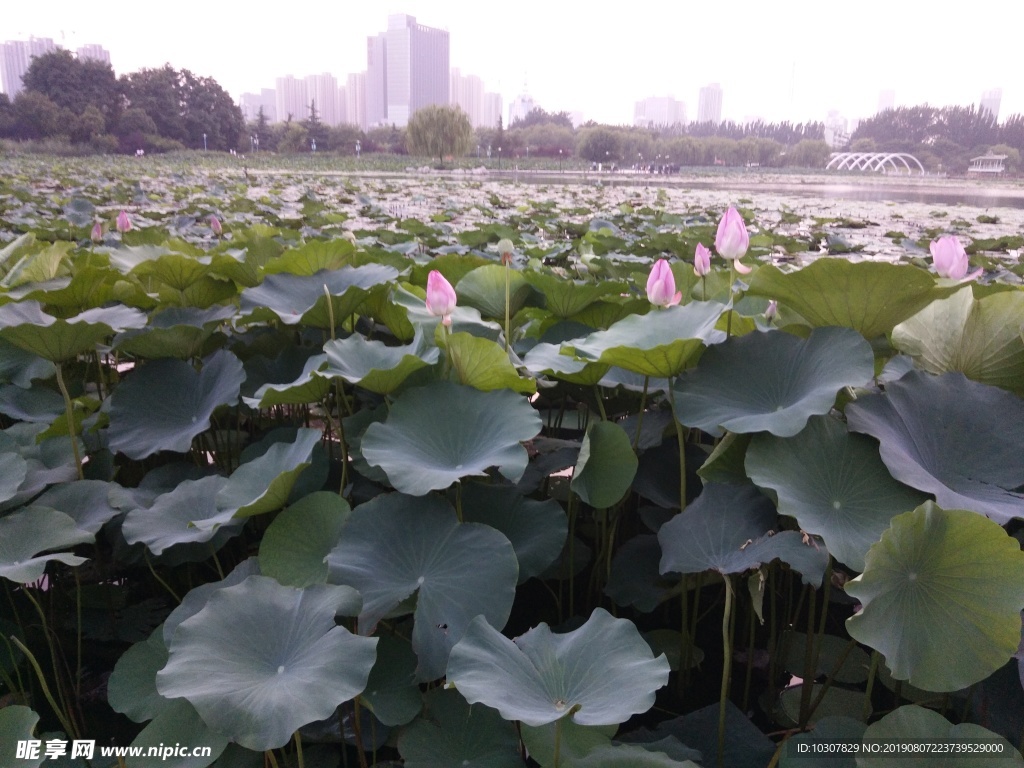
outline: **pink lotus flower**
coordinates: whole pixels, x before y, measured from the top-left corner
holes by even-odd
[[[703,244],[699,243],[696,247],[694,263],[694,272],[697,277],[705,277],[710,271],[710,261],[711,255],[709,250]]]
[[[98,221],[94,223],[94,225],[91,231],[91,240],[96,243],[102,242],[104,233],[102,223]]]
[[[777,300],[772,299],[774,300],[770,300],[764,314],[765,319],[770,322],[777,316],[778,310]]]
[[[734,207],[730,206],[720,221],[717,230],[715,242],[716,249],[721,257],[734,261],[736,270],[739,274],[747,274],[752,270],[739,261],[746,252],[749,246],[749,236],[743,218]]]
[[[665,259],[659,259],[653,266],[648,279],[646,288],[649,301],[656,306],[667,307],[677,305],[681,300],[681,292],[676,292],[674,276],[668,263]]]
[[[122,210],[118,215],[116,221],[116,228],[120,233],[124,233],[132,229],[132,225],[129,217],[126,211]]]
[[[426,308],[431,315],[441,317],[444,325],[450,328],[452,321],[451,315],[456,306],[457,298],[454,288],[438,270],[432,270],[428,276],[426,292]]]
[[[930,243],[930,249],[936,273],[941,277],[962,281],[975,280],[984,270],[980,268],[970,274],[966,273],[969,267],[969,260],[964,248],[958,239],[952,235],[946,235]]]
[[[221,223],[217,216],[210,214],[209,221],[210,227],[215,236],[222,236],[223,228]]]

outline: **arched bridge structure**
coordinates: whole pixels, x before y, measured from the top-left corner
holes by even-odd
[[[905,153],[865,152],[833,152],[825,170],[861,170],[883,172],[894,171],[912,173],[916,171],[923,175],[925,171],[919,160],[911,154]],[[911,163],[916,164],[916,169],[911,167]]]

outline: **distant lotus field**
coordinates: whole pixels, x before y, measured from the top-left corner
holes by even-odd
[[[542,768],[1024,765],[1024,552],[1024,211],[886,200],[872,203],[761,190],[749,180],[710,186],[596,174],[537,180],[469,173],[358,174],[180,158],[76,161],[0,158],[0,744],[0,766],[61,766]],[[176,745],[208,751],[149,757],[144,750]],[[108,745],[141,747],[137,757],[103,756]],[[73,742],[96,741],[90,759],[70,754]]]

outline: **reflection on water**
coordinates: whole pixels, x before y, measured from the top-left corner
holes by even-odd
[[[1007,208],[1024,209],[1024,196],[1007,195],[1005,189],[994,189],[988,190],[973,188],[968,190],[951,188],[947,189],[910,189],[903,187],[836,185],[816,185],[808,189],[798,186],[759,185],[751,188],[761,192],[792,195],[801,197],[828,198],[874,202],[911,202],[931,204],[962,205],[983,208]],[[703,185],[708,189],[718,185]]]

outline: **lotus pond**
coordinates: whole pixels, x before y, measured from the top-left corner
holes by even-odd
[[[898,202],[877,203],[650,184],[520,184],[483,177],[322,175],[149,159],[45,163],[29,159],[0,160],[0,761],[0,766],[85,765],[84,759],[15,758],[19,739],[95,739],[99,745],[211,747],[209,758],[127,758],[130,766],[356,766],[463,767],[974,765],[967,757],[797,755],[797,746],[936,740],[1002,750],[978,765],[1022,764],[1024,557],[1024,311],[1022,211]],[[954,234],[980,277],[963,280],[930,252],[930,243]],[[737,207],[746,251],[736,263],[715,235],[728,207]],[[697,244],[713,249],[707,274],[694,273]],[[119,765],[97,751],[89,766]]]

